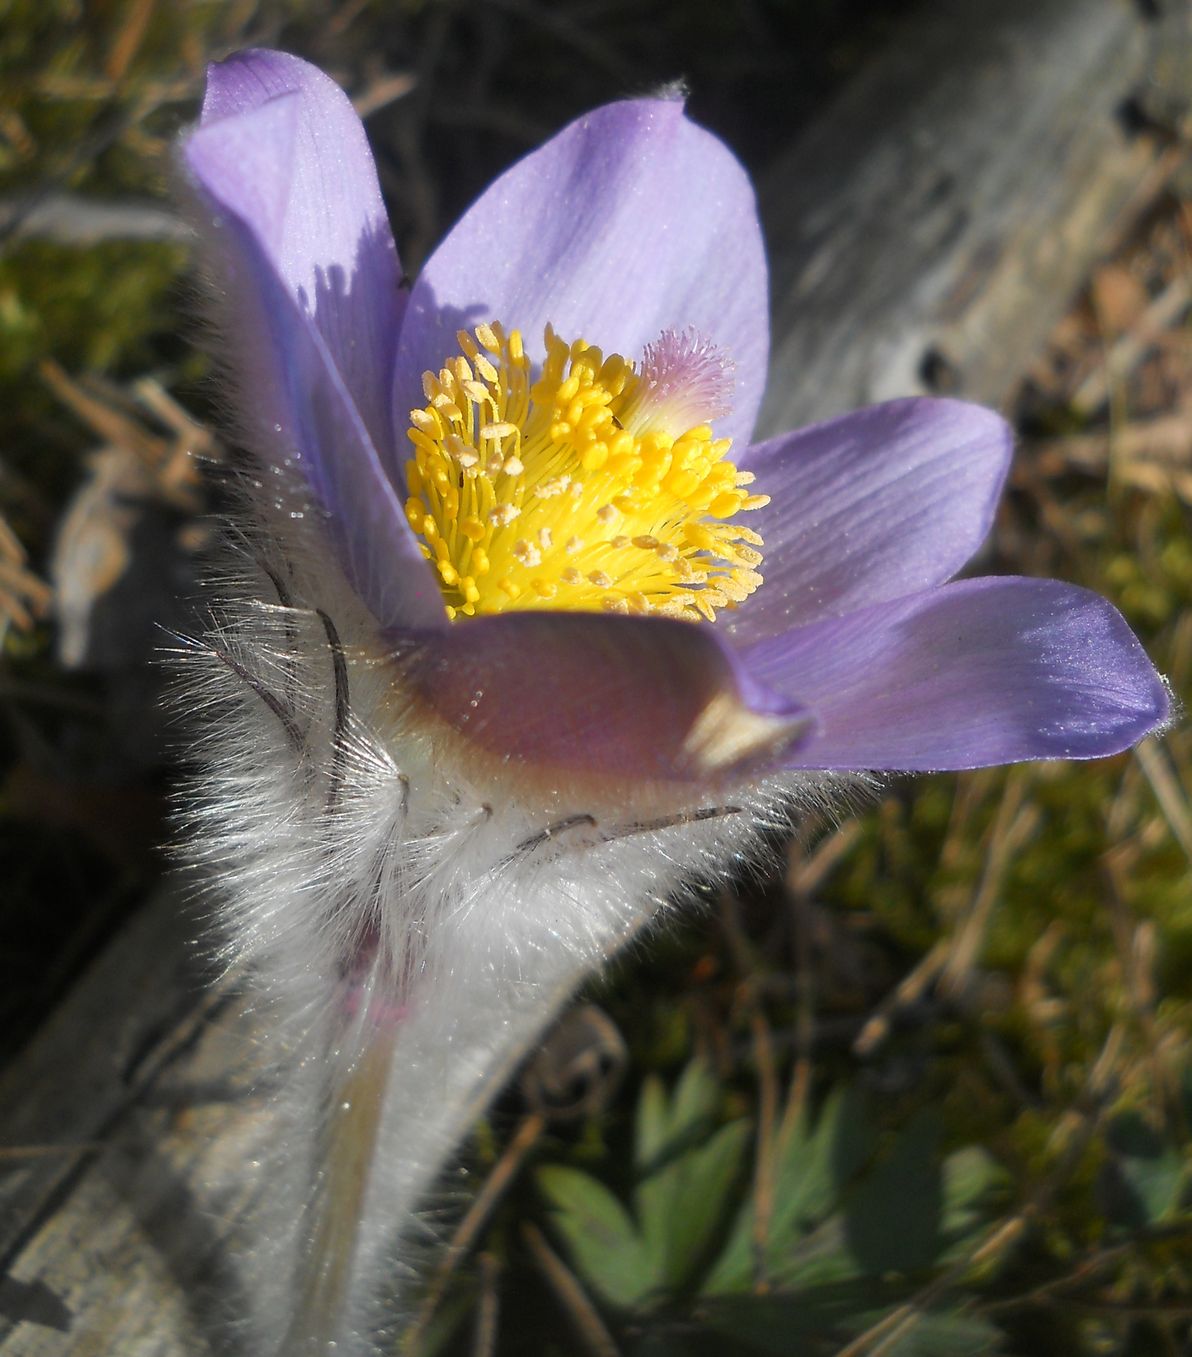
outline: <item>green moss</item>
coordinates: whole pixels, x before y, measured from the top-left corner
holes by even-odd
[[[43,241],[26,241],[0,259],[0,386],[30,381],[40,360],[52,358],[68,371],[138,372],[161,361],[163,350],[180,351],[177,310],[178,280],[187,262],[187,251],[180,246],[113,242],[83,250]]]

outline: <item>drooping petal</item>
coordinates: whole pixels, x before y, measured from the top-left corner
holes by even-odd
[[[317,68],[284,52],[245,51],[209,68],[198,141],[207,140],[203,160],[222,188],[218,199],[244,219],[282,282],[313,321],[387,469],[396,466],[389,396],[396,344],[406,297],[400,286],[401,272],[364,129],[343,90]],[[294,96],[293,126],[283,141],[268,148],[276,154],[259,154],[244,145],[261,123],[243,118],[285,94]]]
[[[413,289],[399,358],[394,400],[396,422],[421,401],[421,372],[438,369],[456,350],[455,330],[493,319],[522,331],[529,352],[540,358],[542,331],[548,322],[568,341],[579,338],[635,361],[664,330],[694,329],[729,355],[736,366],[733,411],[715,424],[721,435],[747,439],[760,404],[768,354],[767,275],[753,192],[743,168],[716,137],[688,121],[678,100],[646,99],[611,104],[585,116],[506,172],[473,205],[432,256]]]
[[[758,444],[742,456],[738,466],[756,474],[755,490],[771,495],[770,505],[750,513],[747,522],[764,538],[763,586],[724,622],[737,642],[750,643],[816,620],[942,584],[964,565],[988,533],[1010,460],[1013,434],[1004,420],[988,409],[954,400],[908,399],[870,407]]]
[[[776,697],[748,674],[718,640],[712,628],[663,619],[644,619],[595,613],[545,613],[525,611],[459,623],[427,639],[410,662],[409,682],[418,699],[486,754],[508,763],[622,782],[659,781],[714,782],[761,764],[771,765],[810,731],[810,719],[798,703]]]
[[[281,477],[302,477],[315,507],[323,512],[334,547],[353,586],[384,627],[444,625],[442,596],[412,535],[395,490],[385,474],[361,416],[313,318],[278,271],[276,255],[262,241],[274,238],[287,201],[270,166],[288,157],[305,115],[299,96],[289,95],[268,101],[252,111],[202,127],[188,140],[183,153],[198,190],[201,214],[197,223],[228,299],[229,371],[237,390],[241,419],[252,446]]]
[[[807,626],[749,647],[740,658],[757,680],[811,707],[820,723],[815,734],[783,760],[788,767],[919,771],[967,768],[1033,759],[1098,757],[1115,753],[1135,743],[1168,717],[1166,689],[1122,617],[1109,603],[1089,591],[1054,581],[1012,578],[967,580]]]

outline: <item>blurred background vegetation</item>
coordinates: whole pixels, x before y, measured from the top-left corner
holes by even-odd
[[[478,1132],[445,1222],[456,1244],[429,1272],[418,1349],[427,1353],[744,1354],[1177,1354],[1192,1351],[1192,1067],[1187,1046],[1192,1018],[1192,738],[1182,720],[1162,740],[1098,765],[1039,765],[895,783],[848,821],[809,821],[774,851],[784,870],[741,882],[598,982]],[[332,71],[365,115],[408,272],[493,174],[589,106],[684,78],[693,115],[725,137],[756,175],[865,57],[892,40],[904,5],[876,0],[570,0],[405,0],[319,4],[309,0],[7,0],[0,10],[0,730],[0,836],[6,864],[0,918],[0,1060],[12,1056],[163,871],[168,732],[156,709],[158,624],[177,619],[208,530],[199,462],[220,458],[220,406],[192,320],[188,241],[169,213],[172,143],[197,110],[205,62],[244,45],[283,45]],[[1056,575],[1103,591],[1123,609],[1180,696],[1192,682],[1192,350],[1188,321],[1192,200],[1175,175],[1116,255],[1103,263],[1024,381],[1017,411],[1023,443],[988,565],[1000,571]]]

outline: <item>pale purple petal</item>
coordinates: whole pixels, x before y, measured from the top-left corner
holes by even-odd
[[[942,584],[963,566],[987,535],[1010,460],[1013,434],[1003,419],[985,408],[952,400],[910,399],[869,407],[754,446],[738,462],[758,477],[751,489],[771,495],[771,504],[742,518],[764,538],[763,586],[724,621],[735,641],[746,644],[812,621]]]
[[[396,346],[405,301],[399,265],[364,128],[343,91],[320,70],[286,53],[248,50],[209,68],[200,128],[194,139],[213,195],[247,222],[280,279],[313,321],[386,467],[393,472],[407,448],[395,442],[388,401]],[[271,155],[248,145],[260,124],[250,116],[269,102],[288,95],[295,99],[294,125],[286,141],[270,145]]]
[[[421,400],[421,372],[438,369],[456,350],[455,330],[493,319],[522,331],[529,353],[540,357],[542,332],[548,321],[565,340],[579,338],[636,360],[663,331],[693,328],[728,354],[736,365],[732,413],[715,424],[722,435],[747,440],[760,405],[768,354],[767,275],[753,192],[743,168],[718,139],[689,121],[677,100],[647,99],[611,104],[585,116],[510,169],[481,196],[430,259],[413,290],[398,366],[394,409],[398,422]]]
[[[590,613],[521,611],[458,623],[424,641],[408,665],[409,682],[419,699],[466,737],[475,749],[504,762],[565,771],[583,777],[716,782],[756,767],[780,762],[790,748],[809,734],[811,722],[798,703],[777,697],[754,679],[719,642],[713,628],[662,619],[641,619]]]
[[[258,232],[270,236],[286,201],[268,167],[278,157],[284,158],[300,128],[303,113],[299,96],[290,95],[269,101],[253,111],[202,127],[186,144],[184,155],[197,187],[200,210],[197,223],[226,294],[229,365],[247,441],[289,487],[299,479],[310,495],[309,507],[324,514],[332,543],[354,588],[384,627],[445,625],[441,593],[411,533],[395,489],[384,472],[363,421],[312,317],[276,271],[276,256],[265,248]]]
[[[1129,747],[1166,719],[1169,705],[1164,686],[1120,614],[1107,602],[1089,591],[1054,581],[990,577],[961,582],[810,625],[749,647],[740,658],[758,680],[813,709],[820,725],[815,735],[784,759],[786,767],[908,770],[958,769],[1035,759],[1100,757]]]

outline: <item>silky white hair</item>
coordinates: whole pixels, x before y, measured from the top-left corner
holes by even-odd
[[[188,774],[179,803],[182,850],[210,915],[219,962],[246,987],[262,1035],[260,1090],[276,1102],[271,1157],[256,1170],[265,1189],[242,1254],[251,1313],[235,1322],[244,1352],[289,1357],[364,1357],[392,1350],[410,1311],[405,1295],[427,1229],[418,1211],[455,1147],[540,1033],[585,977],[703,885],[759,864],[795,815],[832,806],[862,790],[863,780],[850,774],[789,774],[746,786],[659,785],[596,788],[579,772],[557,775],[479,755],[407,693],[405,646],[388,642],[336,562],[323,513],[288,463],[281,425],[269,425],[255,398],[263,361],[229,311],[219,236],[210,213],[192,200],[192,216],[214,276],[208,312],[244,447],[273,455],[246,455],[228,470],[220,551],[204,582],[204,624],[175,638],[173,701],[184,728]]]
[[[804,807],[821,807],[858,784],[851,777],[806,774],[703,794],[690,786],[638,789],[618,815],[576,777],[545,778],[470,760],[465,742],[419,712],[403,693],[403,652],[382,642],[376,625],[330,555],[319,516],[292,485],[262,504],[259,481],[243,478],[221,560],[206,582],[207,624],[200,634],[177,637],[175,701],[185,713],[191,771],[182,806],[188,858],[213,912],[220,957],[244,977],[266,1037],[261,1086],[280,1102],[272,1161],[259,1170],[269,1188],[244,1251],[254,1312],[246,1318],[245,1348],[255,1353],[366,1355],[390,1350],[404,1319],[404,1265],[419,1246],[419,1206],[471,1123],[579,983],[698,884],[717,881],[764,856],[767,836]]]

